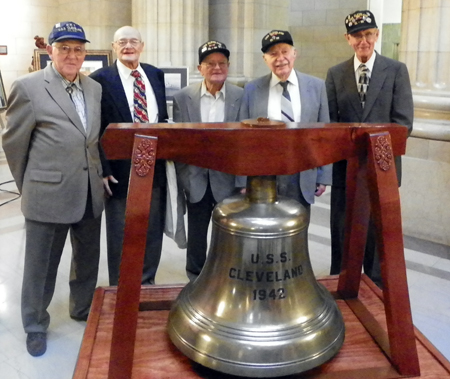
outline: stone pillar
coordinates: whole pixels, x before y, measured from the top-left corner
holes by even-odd
[[[444,205],[450,203],[450,192],[445,189],[450,180],[450,39],[448,31],[448,18],[450,14],[450,2],[442,0],[403,0],[402,23],[402,37],[400,47],[400,60],[407,64],[413,90],[415,112],[414,129],[407,145],[407,153],[403,160],[403,179],[401,189],[403,224],[405,234],[445,244],[450,245],[450,236],[448,232],[448,226],[450,222],[450,208]]]
[[[160,67],[181,66],[189,66],[190,81],[200,80],[197,72],[198,58],[198,47],[208,39],[208,0],[202,0],[132,0],[132,26],[140,30],[145,45],[141,60]]]
[[[209,25],[209,38],[218,40],[225,43],[230,50],[230,63],[229,80],[237,84],[242,85],[248,80],[267,74],[268,70],[262,59],[261,40],[266,33],[273,29],[289,30],[289,0],[281,0],[273,2],[246,0],[234,0],[222,1],[210,0]]]

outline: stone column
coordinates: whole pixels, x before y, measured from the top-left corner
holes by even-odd
[[[273,2],[246,0],[232,0],[224,1],[210,0],[209,23],[210,27],[209,32],[210,39],[216,39],[225,43],[230,50],[230,63],[229,80],[237,84],[242,85],[248,80],[267,74],[268,70],[262,59],[261,40],[266,33],[273,29],[289,30],[289,0],[281,0]]]
[[[450,35],[448,31],[448,18],[450,14],[450,3],[442,0],[404,0],[402,16],[402,38],[400,46],[400,60],[404,61],[408,66],[414,93],[416,118],[450,120]]]
[[[442,205],[450,203],[450,192],[446,190],[450,181],[450,38],[448,31],[448,21],[450,14],[450,2],[443,0],[403,0],[402,21],[402,37],[399,51],[401,60],[407,64],[413,90],[415,113],[413,132],[407,143],[407,153],[403,160],[403,178],[401,187],[403,227],[405,234],[445,244],[450,245],[450,236],[448,232],[448,226],[450,222],[450,208]]]
[[[159,67],[182,66],[189,66],[190,82],[200,79],[197,73],[198,57],[198,47],[208,39],[208,0],[132,0],[132,25],[140,30],[145,45],[141,60]]]

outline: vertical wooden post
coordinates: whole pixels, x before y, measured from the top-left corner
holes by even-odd
[[[346,233],[341,268],[341,272],[338,283],[338,292],[344,299],[357,298],[360,285],[361,277],[370,213],[370,208],[369,193],[367,183],[367,156],[350,158],[347,164],[346,193],[346,210],[345,229]]]
[[[112,335],[111,351],[108,375],[108,379],[130,379],[132,375],[133,360],[137,326],[142,273],[144,258],[149,215],[156,158],[157,138],[153,137],[135,135],[132,154],[132,160],[126,211],[122,256]]]
[[[383,295],[385,307],[391,357],[392,362],[401,375],[420,376],[420,370],[411,313],[404,255],[400,200],[394,158],[390,136],[388,132],[376,134],[368,134],[368,179],[373,218],[377,232],[377,248],[380,256],[381,272],[383,287]]]

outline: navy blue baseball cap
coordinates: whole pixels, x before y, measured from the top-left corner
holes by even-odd
[[[273,46],[279,43],[285,43],[294,46],[293,40],[291,35],[288,31],[278,30],[272,30],[263,37],[262,42],[262,46],[261,50],[264,54],[265,53]]]
[[[86,38],[83,28],[79,25],[70,21],[66,21],[55,24],[49,36],[48,41],[49,45],[54,44],[52,43],[67,40],[78,40],[84,42],[90,42]]]
[[[373,28],[378,28],[376,23],[375,18],[372,12],[368,10],[360,10],[352,13],[348,15],[345,19],[345,25],[347,30],[347,34],[351,34]]]
[[[198,50],[199,60],[199,64],[201,64],[204,59],[209,55],[213,53],[219,52],[223,54],[227,59],[229,59],[230,53],[225,44],[221,42],[214,40],[206,42],[200,46]]]

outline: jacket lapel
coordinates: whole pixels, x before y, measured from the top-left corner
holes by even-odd
[[[295,71],[297,76],[299,88],[301,107],[301,115],[300,122],[305,123],[310,122],[311,117],[310,114],[311,106],[310,108],[309,101],[310,100],[309,91],[310,87],[308,78],[302,75],[297,71]]]
[[[349,102],[354,111],[357,116],[358,120],[362,120],[362,116],[363,110],[361,106],[360,99],[356,83],[354,67],[353,63],[355,58],[353,56],[347,63],[342,74],[341,82],[343,93],[348,93]]]
[[[126,96],[120,77],[117,67],[117,60],[111,67],[110,76],[108,80],[110,88],[109,93],[114,94],[114,96],[112,96],[112,100],[115,106],[118,110],[122,118],[123,122],[133,122],[132,116],[130,110]]]
[[[166,116],[162,116],[167,114],[166,103],[165,86],[161,84],[159,79],[154,71],[148,70],[146,66],[141,64],[141,66],[146,74],[154,92],[157,103],[158,111],[158,122],[163,122]]]
[[[86,78],[85,76],[80,74],[80,80],[83,91],[85,103],[86,111],[86,116],[87,120],[86,125],[86,132],[89,137],[92,130],[92,124],[94,112],[93,88],[90,82]]]
[[[86,132],[83,126],[80,118],[70,97],[64,88],[62,84],[60,79],[54,71],[51,63],[45,69],[44,75],[44,79],[46,82],[46,88],[48,92],[52,98],[58,105],[67,116],[74,125],[82,134],[86,136]]]
[[[371,79],[369,83],[368,90],[366,96],[366,101],[362,116],[362,122],[366,119],[370,112],[382,88],[385,81],[387,75],[385,69],[387,64],[383,61],[381,56],[377,54],[374,62],[373,71],[371,75]],[[372,78],[376,78],[376,80],[372,80]]]
[[[256,84],[257,88],[256,94],[255,92],[254,97],[254,101],[253,105],[255,110],[254,118],[261,117],[268,117],[268,109],[269,93],[270,87],[271,73],[261,78]]]
[[[187,95],[187,105],[188,119],[192,122],[202,122],[201,117],[200,103],[201,91],[201,86],[202,82],[198,82],[195,86],[189,87],[189,91]]]
[[[238,115],[239,107],[238,101],[240,97],[235,95],[237,94],[231,89],[229,84],[225,81],[225,93],[226,91],[225,104],[224,121],[230,120],[230,122],[238,119]]]

